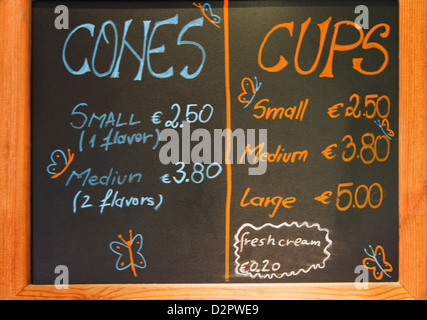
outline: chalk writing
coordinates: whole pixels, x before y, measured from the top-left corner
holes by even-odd
[[[135,117],[133,113],[129,116],[125,118],[121,113],[116,114],[113,112],[98,114],[94,113],[94,112],[87,114],[83,108],[84,107],[88,107],[88,104],[84,103],[78,103],[73,109],[71,113],[73,120],[70,124],[73,128],[77,129],[81,129],[94,127],[100,129],[111,127],[118,128],[125,126],[134,126],[139,124],[142,122],[139,120],[135,120],[134,117]]]
[[[274,206],[273,212],[269,214],[269,217],[272,218],[275,216],[279,208],[291,209],[296,201],[296,197],[288,197],[284,198],[283,196],[277,196],[269,197],[257,196],[253,197],[249,196],[251,189],[252,188],[248,187],[245,192],[240,202],[240,206],[243,207],[251,206],[258,207],[262,207],[266,208],[270,206]],[[248,198],[248,200],[245,199]]]
[[[82,24],[74,28],[69,34],[64,43],[62,57],[63,63],[66,68],[72,75],[79,76],[92,72],[96,77],[103,78],[109,76],[112,78],[119,78],[121,65],[125,49],[129,50],[139,63],[139,66],[134,81],[141,81],[145,64],[151,76],[161,79],[172,77],[175,72],[172,65],[166,71],[160,72],[154,71],[151,55],[166,52],[165,44],[155,48],[152,47],[153,39],[156,32],[160,27],[168,25],[178,25],[179,19],[179,15],[177,14],[172,17],[167,19],[155,22],[153,27],[150,32],[151,20],[144,20],[143,23],[142,54],[137,53],[133,46],[127,41],[127,35],[130,28],[133,23],[133,19],[127,20],[123,26],[123,32],[120,42],[119,32],[116,23],[111,20],[103,22],[99,29],[96,39],[92,54],[89,52],[83,55],[84,64],[77,68],[70,66],[68,57],[77,51],[74,47],[78,48],[79,38],[86,36],[88,31],[91,38],[95,38],[95,33],[97,26],[91,23]],[[187,65],[181,70],[180,75],[185,79],[194,79],[201,73],[206,59],[206,52],[202,45],[194,41],[183,40],[184,35],[190,28],[197,27],[203,27],[203,17],[188,22],[181,30],[177,38],[176,46],[189,45],[196,48],[194,55],[198,54],[202,56],[201,61],[195,72],[189,74],[189,66]],[[113,57],[108,70],[104,72],[99,72],[96,67],[96,59],[98,55],[101,40],[110,47],[109,50],[113,52]],[[90,65],[87,58],[91,56],[91,63]],[[109,28],[110,38],[106,35]],[[133,25],[132,27],[138,29],[141,27]],[[192,63],[197,59],[192,58]],[[115,36],[111,38],[111,33]]]
[[[354,104],[346,107],[344,103],[338,103],[328,109],[328,116],[334,119],[339,117],[344,114],[345,117],[351,117],[357,119],[363,117],[368,119],[372,119],[377,116],[383,119],[387,118],[390,113],[391,109],[391,105],[390,98],[386,95],[379,96],[378,94],[370,94],[365,96],[363,107],[360,102],[361,98],[359,94],[353,94],[348,101]]]
[[[185,118],[181,120],[181,112],[184,114],[181,110],[180,104],[176,103],[171,106],[170,109],[175,112],[174,118],[170,120],[166,120],[164,126],[167,128],[171,128],[175,129],[179,127],[182,128],[183,126],[182,122],[184,121],[189,123],[193,123],[198,122],[203,124],[208,123],[211,119],[214,113],[214,107],[209,104],[204,104],[202,107],[197,104],[187,104],[185,110]],[[152,118],[152,122],[156,124],[162,123],[161,117],[164,113],[158,111],[153,114]]]
[[[349,182],[347,183],[340,183],[337,188],[336,195],[336,200],[335,204],[337,209],[342,212],[346,211],[351,208],[364,209],[368,207],[372,209],[377,209],[382,205],[384,197],[384,191],[382,186],[378,183],[374,183],[369,186],[361,184],[354,189],[354,182]],[[330,203],[333,192],[331,191],[324,191],[321,195],[314,198],[316,200],[326,205]]]
[[[329,238],[329,230],[321,227],[318,223],[311,224],[307,222],[299,223],[298,222],[286,223],[286,222],[279,225],[274,225],[267,223],[260,227],[256,227],[251,224],[247,223],[241,226],[236,233],[234,237],[235,261],[236,266],[235,271],[236,275],[253,278],[268,279],[296,276],[302,273],[307,273],[311,270],[325,268],[326,262],[331,255],[329,250],[333,243]],[[300,257],[298,260],[292,259],[296,256]]]
[[[283,119],[303,121],[306,110],[309,100],[308,98],[300,102],[298,106],[286,107],[271,107],[265,106],[265,103],[269,104],[270,100],[268,99],[262,99],[255,104],[254,108],[255,112],[253,115],[254,118],[259,119],[263,118],[268,120],[269,119],[274,120],[279,119],[279,120]]]
[[[104,195],[102,199],[94,200],[92,195],[88,194],[82,194],[83,190],[79,190],[75,195],[73,199],[73,213],[77,213],[78,210],[90,208],[94,207],[94,203],[99,203],[98,208],[99,214],[103,214],[105,209],[108,208],[114,209],[116,210],[126,208],[135,208],[150,207],[154,209],[154,211],[158,211],[163,203],[163,194],[158,194],[157,196],[125,195],[118,190],[108,189]]]
[[[366,75],[377,75],[384,71],[389,62],[389,54],[386,48],[382,45],[376,42],[369,42],[372,35],[379,30],[385,30],[379,34],[383,39],[388,38],[390,31],[390,25],[383,23],[377,24],[369,31],[365,38],[364,31],[354,23],[356,22],[343,20],[334,24],[334,29],[326,64],[319,77],[333,78],[333,64],[336,51],[342,52],[354,50],[361,45],[363,50],[368,50],[374,48],[382,53],[384,62],[379,66],[377,70],[372,71],[364,70],[362,67],[363,58],[353,58],[353,63],[352,67],[360,73]],[[293,37],[295,21],[275,25],[266,35],[259,48],[258,59],[259,67],[268,72],[277,72],[282,70],[288,65],[288,61],[281,54],[278,61],[274,66],[266,66],[264,58],[263,60],[265,48],[277,44],[269,40],[273,33],[283,28],[288,30],[290,37]],[[322,23],[318,25],[320,30],[320,38],[318,52],[315,62],[308,71],[303,71],[299,66],[298,58],[305,33],[311,21],[311,16],[301,26],[301,30],[299,40],[295,52],[294,59],[296,71],[300,74],[305,75],[313,73],[317,68],[321,57],[328,29],[331,21],[331,17]],[[353,28],[355,34],[358,35],[358,40],[350,44],[343,45],[336,43],[341,30],[350,26]]]
[[[174,165],[177,167],[175,174],[171,176],[168,174],[166,174],[161,177],[160,178],[163,183],[168,184],[172,182],[178,184],[191,182],[197,184],[201,184],[205,179],[205,177],[210,180],[214,179],[220,175],[223,170],[222,166],[218,163],[214,162],[206,166],[202,163],[195,163],[192,167],[192,172],[188,173],[185,170],[186,164],[182,162],[178,162]]]
[[[68,179],[65,185],[69,186],[70,182],[73,182],[77,180],[80,182],[82,187],[86,186],[93,186],[102,185],[106,186],[123,185],[127,183],[132,185],[132,183],[137,184],[142,181],[142,173],[135,173],[121,174],[113,168],[109,170],[108,174],[100,176],[92,174],[92,167],[80,172],[73,170]]]
[[[32,211],[34,222],[34,283],[45,283],[44,266],[67,264],[71,271],[81,268],[71,279],[79,283],[90,280],[133,283],[278,282],[354,281],[354,264],[362,264],[379,281],[396,281],[398,261],[398,174],[398,14],[382,14],[383,5],[370,8],[373,24],[367,30],[354,21],[354,4],[330,7],[309,2],[299,5],[234,3],[229,9],[229,0],[221,3],[191,1],[167,6],[150,3],[81,6],[69,4],[70,24],[65,28],[53,28],[54,14],[49,24],[45,22],[47,3],[40,6],[34,2],[34,68],[32,124]],[[56,247],[65,238],[68,245],[86,243],[84,260],[75,251]],[[366,243],[382,243],[374,249]]]
[[[322,151],[324,157],[329,160],[334,159],[336,155],[335,151],[336,149],[341,150],[341,159],[345,162],[350,162],[354,160],[359,159],[366,165],[374,163],[375,161],[380,162],[384,162],[388,160],[390,153],[391,147],[389,139],[386,135],[380,135],[376,136],[372,133],[367,132],[361,136],[359,145],[356,144],[352,135],[347,135],[341,140],[342,144],[342,147],[338,148],[338,144],[335,143],[328,146]]]
[[[249,143],[245,148],[245,150],[240,159],[241,164],[244,161],[248,154],[254,157],[254,161],[277,163],[285,163],[306,162],[308,155],[308,150],[297,151],[289,152],[284,152],[287,151],[282,145],[278,145],[274,153],[270,153],[264,150],[265,144],[263,143],[252,148]]]

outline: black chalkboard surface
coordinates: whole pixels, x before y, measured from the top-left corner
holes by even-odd
[[[397,1],[373,2],[357,9],[359,2],[337,2],[242,2],[238,1],[192,2],[75,2],[38,1],[33,4],[32,59],[32,283],[51,284],[60,281],[75,284],[98,283],[337,282],[398,281],[398,10]]]

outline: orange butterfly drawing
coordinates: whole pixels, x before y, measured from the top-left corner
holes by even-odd
[[[125,241],[121,235],[117,235],[122,242],[114,241],[110,243],[110,247],[111,251],[115,253],[119,256],[116,263],[116,269],[120,271],[130,268],[133,271],[134,277],[137,277],[136,268],[145,269],[146,267],[146,261],[144,257],[140,252],[143,244],[143,238],[141,234],[137,234],[136,236],[132,237],[132,230],[129,230],[130,237],[129,241]]]
[[[255,81],[255,85],[251,78],[246,77],[242,79],[241,84],[242,92],[238,97],[239,102],[245,104],[244,108],[247,108],[251,103],[254,99],[262,84],[262,83],[258,81],[257,77],[255,75],[254,79]]]
[[[388,273],[393,271],[392,265],[386,261],[385,253],[383,247],[379,245],[375,248],[375,253],[371,245],[369,246],[371,253],[368,253],[366,249],[364,249],[365,253],[370,257],[363,260],[363,265],[368,269],[372,270],[374,276],[376,280],[381,280],[384,274],[385,275],[390,278],[392,277]]]
[[[391,136],[392,137],[396,136],[395,135],[394,131],[389,128],[390,126],[389,122],[387,119],[383,119],[382,122],[378,119],[379,120],[374,121],[380,128],[386,137],[390,140],[392,140]]]

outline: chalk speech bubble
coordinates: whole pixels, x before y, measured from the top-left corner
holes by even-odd
[[[234,239],[235,257],[235,274],[241,276],[248,276],[252,278],[269,279],[296,276],[302,272],[307,274],[311,269],[325,268],[325,262],[329,259],[330,255],[328,250],[333,243],[329,238],[329,230],[321,227],[318,223],[309,224],[307,221],[300,224],[298,222],[286,223],[286,222],[276,226],[268,223],[260,227],[256,227],[249,223],[243,224],[236,233]]]

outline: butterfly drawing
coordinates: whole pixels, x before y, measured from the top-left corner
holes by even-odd
[[[394,137],[395,133],[389,127],[389,122],[387,119],[383,119],[382,122],[379,119],[374,121],[374,123],[378,125],[386,137],[390,140],[392,140],[391,136],[392,137]]]
[[[212,9],[209,3],[206,3],[202,5],[199,3],[193,3],[194,6],[198,7],[201,11],[204,17],[215,26],[218,28],[221,26],[217,25],[221,22],[221,18],[217,15],[212,13]]]
[[[71,153],[70,149],[67,150],[67,154],[58,148],[57,150],[53,151],[50,158],[51,159],[51,163],[47,166],[47,172],[52,175],[51,179],[54,179],[58,177],[64,173],[68,168],[74,159],[75,154]]]
[[[255,85],[251,78],[246,77],[242,79],[241,84],[242,92],[238,97],[239,102],[247,104],[243,108],[247,108],[253,100],[254,99],[262,84],[261,81],[259,84],[257,77],[254,77],[255,83]]]
[[[121,234],[117,236],[122,242],[114,241],[110,243],[110,250],[119,256],[116,262],[116,270],[122,271],[126,269],[131,268],[135,278],[137,277],[136,268],[145,269],[147,265],[144,256],[140,253],[143,243],[143,238],[141,234],[138,234],[133,237],[132,234],[132,230],[129,230],[130,237],[128,241],[124,240]]]
[[[368,269],[372,270],[374,276],[376,280],[381,280],[384,274],[385,275],[390,278],[392,277],[388,273],[393,271],[392,265],[386,261],[385,255],[383,247],[379,245],[375,248],[375,253],[371,245],[369,245],[370,253],[365,249],[364,250],[366,254],[370,257],[363,260],[363,265]]]

